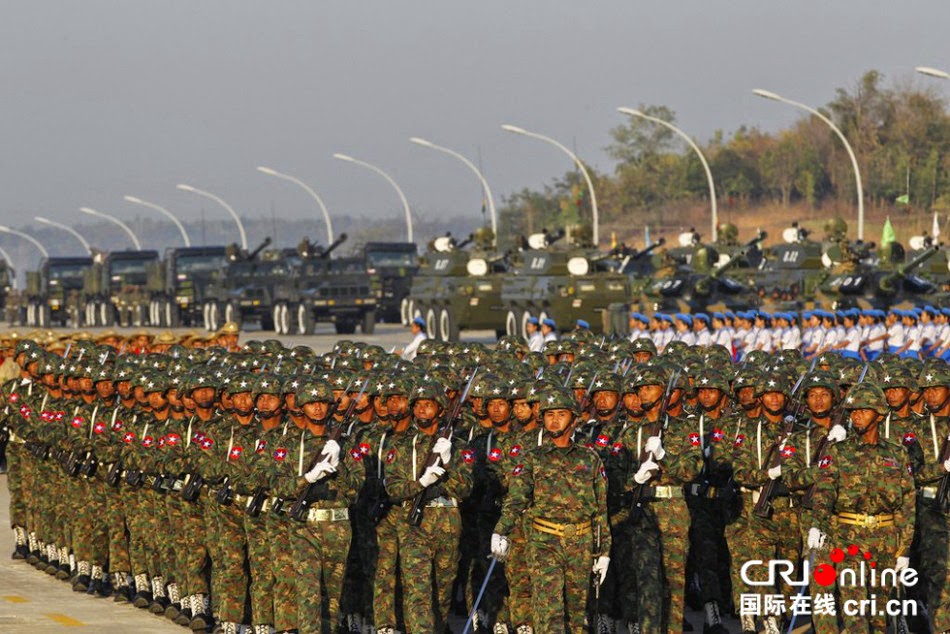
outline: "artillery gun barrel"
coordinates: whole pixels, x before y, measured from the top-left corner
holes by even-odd
[[[662,236],[658,241],[650,245],[644,249],[638,252],[632,256],[632,260],[638,260],[648,256],[654,251],[658,248],[664,245],[666,241]]]
[[[558,241],[564,238],[566,234],[565,230],[563,228],[552,234],[545,233],[545,237],[547,246],[551,246]]]
[[[347,233],[341,233],[339,237],[332,243],[320,254],[320,258],[325,259],[329,257],[331,253],[344,243],[347,239]]]
[[[932,245],[917,255],[909,262],[902,265],[897,268],[897,274],[901,276],[905,276],[921,266],[938,252],[940,247],[937,245]]]
[[[474,239],[474,234],[470,234],[464,239],[455,245],[456,249],[460,250],[470,244]]]
[[[710,276],[714,278],[719,278],[727,271],[738,265],[741,257],[745,256],[749,251],[755,247],[756,243],[766,238],[768,234],[764,231],[760,231],[755,238],[751,239],[735,252],[731,258],[724,264],[715,270]]]
[[[260,253],[262,251],[270,245],[272,241],[268,235],[258,247],[248,254],[247,259],[250,260],[254,260]]]

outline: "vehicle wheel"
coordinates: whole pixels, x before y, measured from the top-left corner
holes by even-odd
[[[400,321],[403,326],[407,326],[411,319],[412,309],[412,302],[407,298],[403,298],[400,303]]]
[[[355,333],[356,327],[356,321],[344,320],[335,322],[335,330],[337,334],[351,334]]]
[[[360,325],[361,333],[365,335],[371,335],[375,332],[376,318],[376,313],[373,309],[364,313],[362,317],[362,321]]]
[[[217,331],[220,326],[219,321],[219,306],[217,302],[212,301],[209,306],[208,315],[208,329],[213,332]]]
[[[146,310],[146,306],[142,304],[135,304],[131,310],[131,322],[134,327],[141,327],[145,325]]]
[[[313,334],[315,325],[315,321],[310,307],[304,304],[300,304],[297,308],[297,326],[298,334],[308,336]]]
[[[154,327],[161,325],[159,312],[158,307],[158,301],[153,299],[148,301],[148,321],[149,325]]]
[[[225,306],[224,313],[224,320],[222,323],[232,322],[238,325],[239,329],[241,327],[242,323],[240,307],[234,302],[230,302]],[[263,328],[263,323],[264,319],[262,317],[262,330]]]
[[[107,301],[100,301],[98,304],[98,321],[97,325],[103,327],[110,327],[115,324],[116,318],[111,302]]]
[[[291,324],[292,322],[291,310],[289,304],[283,302],[280,316],[281,320],[281,326],[282,330],[285,335],[290,335],[292,330]]]
[[[180,307],[174,302],[170,300],[165,300],[161,306],[164,317],[164,325],[169,328],[178,328],[181,324],[181,318]]]
[[[202,305],[202,322],[203,328],[207,331],[211,331],[210,322],[210,310],[211,302],[204,302]]]
[[[40,304],[38,308],[40,326],[48,329],[51,325],[51,309],[49,305],[45,304]]]
[[[283,335],[288,334],[283,331],[283,323],[281,319],[281,315],[283,307],[283,303],[278,303],[274,305],[272,312],[272,317],[274,324],[274,330],[275,334],[279,335]]]
[[[441,314],[440,321],[444,320],[444,340],[447,341],[455,342],[459,341],[460,330],[458,321],[450,309],[443,309]]]
[[[35,324],[35,316],[36,310],[34,302],[29,302],[26,307],[26,325],[29,327],[33,327]]]
[[[424,317],[425,306],[421,302],[417,302],[412,299],[409,306],[409,322],[410,322],[417,317]]]
[[[437,329],[438,325],[436,308],[428,308],[425,315],[426,327],[426,331],[429,335],[431,337],[437,336]]]
[[[84,317],[84,326],[90,327],[94,327],[96,324],[96,309],[94,304],[92,302],[83,304],[82,310]]]
[[[512,309],[507,312],[505,326],[506,334],[510,336],[518,334],[519,322],[520,321],[518,317],[519,311],[516,309]]]

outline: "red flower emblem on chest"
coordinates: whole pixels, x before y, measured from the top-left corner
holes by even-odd
[[[113,425],[112,427],[113,431],[120,431],[123,429],[124,423],[120,420],[116,420]]]
[[[180,435],[176,433],[171,433],[166,436],[166,441],[168,445],[173,447],[178,445],[180,443],[181,439]]]
[[[358,448],[354,448],[349,452],[352,459],[357,462],[361,461],[363,459],[363,455]]]
[[[273,458],[278,462],[282,461],[286,458],[287,454],[287,450],[284,448],[277,448],[273,453]]]
[[[19,399],[19,395],[15,393],[9,395],[8,400],[11,403],[17,403]]]
[[[604,448],[608,446],[611,440],[609,436],[604,434],[599,434],[595,442],[598,447]]]
[[[264,452],[267,446],[267,441],[262,439],[258,441],[255,452],[259,454]]]
[[[818,466],[823,469],[829,468],[832,464],[832,460],[831,456],[827,455],[822,457],[819,461]]]
[[[82,417],[76,416],[71,421],[71,426],[74,428],[81,428],[84,424],[84,420]]]
[[[688,437],[689,443],[693,446],[700,446],[700,437],[699,433],[695,432],[691,432]]]
[[[712,442],[718,442],[722,440],[725,436],[724,432],[718,428],[714,429],[711,435]]]
[[[212,438],[205,436],[203,436],[198,443],[203,450],[209,450],[213,446],[214,442]]]
[[[521,475],[521,474],[524,470],[524,465],[522,464],[517,464],[512,470],[512,475],[517,476]]]
[[[101,434],[105,432],[107,426],[103,422],[99,421],[93,425],[93,432],[97,434]]]
[[[496,448],[492,448],[489,452],[488,456],[488,460],[492,462],[497,462],[502,458],[502,453],[500,449]]]
[[[735,439],[734,443],[734,447],[738,448],[742,446],[746,438],[747,437],[743,434],[739,434]]]
[[[473,451],[468,449],[462,451],[462,459],[465,464],[472,464],[475,459],[475,455]]]
[[[619,455],[623,449],[623,445],[621,442],[617,442],[612,445],[610,450],[611,454],[615,456]]]
[[[386,461],[387,463],[391,463],[395,460],[396,456],[396,451],[395,449],[391,449],[388,453],[386,457]]]
[[[369,443],[363,442],[358,445],[359,452],[365,456],[371,454],[371,447]]]
[[[780,452],[783,458],[790,458],[797,451],[795,447],[790,445],[786,445]]]
[[[243,455],[243,449],[240,445],[236,445],[232,447],[229,453],[229,459],[237,460]]]
[[[913,445],[916,441],[916,435],[912,432],[908,432],[903,435],[902,441],[904,445]]]
[[[521,445],[515,445],[510,448],[509,452],[509,456],[513,458],[518,457],[521,453],[522,449]]]
[[[28,418],[32,415],[32,410],[27,406],[26,405],[22,405],[19,409],[20,414],[24,418]]]
[[[147,436],[142,439],[142,446],[146,448],[151,448],[155,442],[153,437],[149,436]]]
[[[123,437],[123,441],[126,443],[132,443],[135,439],[136,437],[134,433],[130,432],[126,432]]]
[[[167,437],[163,436],[158,439],[158,447],[159,449],[163,449],[166,445],[166,438]]]

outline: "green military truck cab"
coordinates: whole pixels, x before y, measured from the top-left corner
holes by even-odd
[[[367,242],[363,249],[366,270],[371,275],[378,276],[381,286],[381,296],[376,308],[377,317],[382,321],[390,323],[400,322],[405,325],[411,319],[408,308],[412,280],[419,268],[418,250],[415,243],[405,242]]]
[[[205,303],[208,286],[219,277],[227,262],[227,248],[223,246],[174,247],[166,250],[164,259],[151,265],[148,272],[149,308],[149,321],[151,325],[171,328],[200,325],[206,328],[206,314],[203,310]]]
[[[148,325],[148,270],[160,260],[156,250],[128,250],[94,254],[92,266],[85,271],[82,298],[83,312],[86,326],[110,326],[117,324],[124,327]]]
[[[23,305],[25,303],[24,324],[31,327],[48,327],[54,325],[65,326],[70,325],[79,326],[82,322],[79,299],[83,289],[84,274],[92,265],[92,257],[52,257],[43,259],[38,270],[27,272]]]

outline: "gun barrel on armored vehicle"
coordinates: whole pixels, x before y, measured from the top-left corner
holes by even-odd
[[[328,259],[331,253],[343,244],[347,239],[347,233],[341,233],[339,237],[326,248],[319,256],[322,259]]]
[[[648,246],[644,249],[640,251],[633,255],[631,259],[635,260],[639,260],[651,255],[656,249],[664,245],[666,241],[664,237],[660,237],[658,241]]]
[[[749,251],[756,247],[757,243],[767,238],[767,232],[763,231],[759,231],[756,237],[750,240],[741,246],[727,262],[717,268],[711,273],[711,277],[715,278],[719,278],[726,272],[737,266],[741,262],[741,258],[745,256]]]
[[[269,236],[264,239],[260,245],[247,255],[247,260],[253,260],[266,248],[270,245],[273,240]]]
[[[932,245],[921,252],[909,262],[899,265],[893,272],[886,275],[880,279],[878,287],[885,291],[893,291],[895,285],[902,279],[906,278],[927,261],[938,253],[941,248],[937,245]]]

